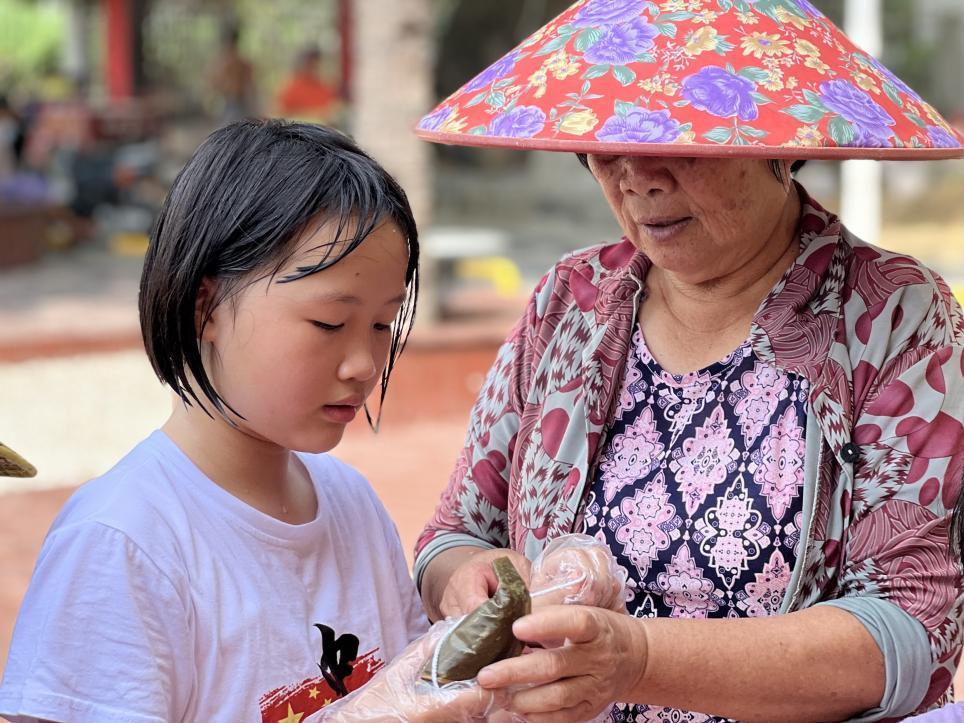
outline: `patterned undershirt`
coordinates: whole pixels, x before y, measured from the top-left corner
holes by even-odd
[[[639,328],[634,335],[614,425],[610,427],[588,501],[583,531],[607,543],[628,575],[627,608],[635,617],[726,618],[765,616],[779,613],[796,557],[800,534],[808,383],[804,378],[780,371],[756,358],[748,342],[720,361],[697,372],[674,376],[662,369],[649,352]],[[617,704],[609,715],[612,722],[642,721],[699,723],[726,720],[698,713],[649,706]]]

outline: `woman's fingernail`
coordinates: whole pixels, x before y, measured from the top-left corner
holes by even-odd
[[[480,686],[486,687],[495,682],[495,674],[487,668],[483,668],[477,675],[477,680]]]

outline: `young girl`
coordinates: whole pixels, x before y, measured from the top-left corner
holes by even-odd
[[[427,627],[393,524],[367,483],[356,471],[324,453],[337,445],[348,423],[363,411],[371,424],[366,400],[377,385],[381,399],[412,324],[417,287],[418,234],[405,193],[384,170],[343,135],[318,126],[246,120],[210,135],[179,174],[156,224],[143,271],[139,302],[144,344],[157,375],[181,398],[170,418],[108,472],[76,491],[48,533],[21,609],[0,689],[0,713],[16,720],[115,722],[230,721],[306,721],[333,700],[361,686]]]

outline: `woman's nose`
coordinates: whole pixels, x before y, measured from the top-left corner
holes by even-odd
[[[619,160],[620,168],[620,188],[623,193],[631,192],[641,196],[651,196],[672,191],[676,181],[663,160],[657,157],[633,156],[624,156]]]

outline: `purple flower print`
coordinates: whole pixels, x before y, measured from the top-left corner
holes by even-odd
[[[684,78],[682,85],[682,95],[698,109],[720,117],[738,117],[743,120],[755,120],[758,116],[758,109],[751,95],[755,90],[755,84],[748,79],[716,66],[710,66]]]
[[[811,17],[823,17],[822,13],[807,0],[795,0],[796,6]]]
[[[473,79],[465,86],[464,92],[469,92],[479,90],[489,85],[493,82],[508,75],[513,70],[518,59],[518,52],[513,52],[494,63]]]
[[[659,35],[659,31],[643,17],[638,17],[628,21],[604,28],[601,35],[595,43],[585,50],[583,56],[587,62],[595,64],[623,65],[633,61],[636,56],[652,48],[654,39]]]
[[[546,119],[545,112],[535,106],[519,106],[496,117],[491,123],[489,129],[490,135],[509,137],[527,138],[536,135],[544,128]]]
[[[862,146],[877,147],[889,145],[888,139],[895,134],[889,126],[895,125],[894,119],[866,93],[847,80],[832,80],[821,83],[820,87],[822,104],[852,123],[856,131],[856,137],[851,143]]]
[[[932,143],[935,148],[958,148],[961,144],[950,133],[940,126],[934,126],[932,125],[927,127],[928,135]]]
[[[418,126],[421,130],[435,131],[439,129],[448,119],[452,115],[453,108],[449,107],[443,107],[435,111],[421,120]]]
[[[642,0],[591,0],[580,9],[572,20],[572,25],[579,27],[592,27],[619,23],[640,16],[644,8]]]
[[[680,133],[679,123],[671,117],[669,111],[663,110],[654,112],[640,108],[634,108],[623,116],[615,115],[606,120],[601,129],[596,132],[596,138],[603,141],[620,142],[668,143],[675,141]]]

